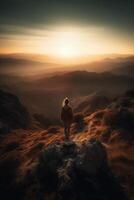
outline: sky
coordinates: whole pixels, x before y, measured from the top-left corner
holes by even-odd
[[[83,55],[96,54],[134,54],[134,21],[133,23],[134,15],[134,0],[60,0],[0,0],[0,53],[28,53],[47,54],[66,57]]]

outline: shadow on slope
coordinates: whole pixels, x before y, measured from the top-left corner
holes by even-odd
[[[28,127],[30,123],[30,116],[27,110],[21,103],[17,96],[14,95],[10,93],[0,90],[0,127],[1,133],[7,133],[11,131],[12,129],[21,128],[28,128]]]

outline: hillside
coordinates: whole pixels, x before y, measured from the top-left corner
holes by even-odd
[[[37,59],[33,59],[26,56],[27,57],[15,57],[12,55],[8,55],[4,56],[0,55],[0,71],[2,75],[10,75],[25,76],[27,77],[35,75],[40,74],[40,75],[45,72],[46,74],[51,72],[52,73],[55,69],[59,70],[61,67],[61,65],[56,63],[51,63],[49,59],[49,61],[44,61]]]
[[[127,56],[128,55],[124,56],[116,55],[116,57],[111,55],[110,55],[106,57],[98,60],[98,61],[89,62],[81,64],[75,66],[76,69],[81,69],[91,72],[114,72],[114,69],[116,72],[116,69],[120,68],[120,69],[124,68],[124,69],[126,68],[127,70],[127,66],[134,66],[134,57],[133,55]],[[119,73],[120,75],[123,73]],[[126,74],[125,74],[123,75],[128,75]]]
[[[120,94],[129,89],[134,89],[134,79],[127,76],[121,75],[114,75],[108,72],[100,73],[91,72],[83,71],[72,71],[74,72],[63,73],[54,75],[54,74],[48,77],[44,75],[31,78],[11,76],[2,76],[0,88],[11,92],[17,95],[32,114],[37,113],[44,115],[44,117],[55,118],[59,117],[59,112],[63,98],[67,95],[73,101],[80,98],[84,98],[87,96],[94,95],[94,93],[102,93],[102,96],[106,96],[106,98]]]
[[[130,64],[125,65],[127,66],[119,67],[115,68],[117,69],[112,70],[112,74],[113,73],[117,75],[120,75],[118,74],[122,75],[126,75],[133,78],[134,70],[134,63]]]
[[[133,163],[134,147],[134,101],[133,90],[126,93],[110,102],[108,107],[104,109],[99,109],[83,119],[84,122],[82,130],[78,129],[79,124],[78,121],[72,124],[71,131],[71,142],[65,142],[63,132],[63,128],[60,126],[51,126],[46,129],[42,129],[39,124],[35,121],[32,122],[32,126],[25,130],[21,129],[13,130],[7,134],[1,134],[0,139],[0,193],[6,199],[12,198],[15,199],[41,199],[58,200],[59,198],[64,200],[68,198],[73,200],[78,199],[77,194],[78,192],[80,200],[85,200],[89,197],[94,200],[95,198],[110,200],[114,198],[123,199],[127,199],[126,195],[132,200],[134,196],[133,190],[134,178],[134,167]],[[78,184],[74,187],[73,185],[77,179]],[[60,188],[57,184],[57,180],[60,184]],[[102,167],[106,170],[101,172]],[[84,164],[79,165],[79,161]],[[86,174],[87,179],[83,179]],[[74,173],[75,177],[70,174]],[[58,176],[54,173],[58,172]],[[99,193],[99,197],[95,195]]]
[[[109,104],[111,100],[109,95],[108,94],[104,94],[104,92],[95,92],[97,93],[93,93],[89,95],[80,97],[75,99],[72,103],[74,112],[78,113],[81,112],[85,115],[85,116],[90,114],[98,110],[98,109],[102,109],[106,108],[108,104]]]
[[[65,68],[62,69],[63,65],[65,67],[66,65],[66,71],[70,71],[81,70],[81,69],[92,72],[99,72],[110,71],[115,69],[119,67],[123,67],[134,64],[134,56],[132,55],[117,55],[110,54],[108,55],[97,55],[99,56],[91,55],[73,58],[63,58],[52,56],[37,54],[31,54],[18,53],[14,54],[0,54],[0,64],[7,66],[5,65],[7,65],[11,67],[14,65],[18,64],[18,66],[22,64],[27,64],[31,65],[31,64],[35,65],[36,63],[36,66],[42,64],[50,66],[55,66],[55,73],[59,65],[60,70],[64,72]]]

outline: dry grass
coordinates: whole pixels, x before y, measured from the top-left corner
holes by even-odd
[[[14,177],[16,181],[20,181],[25,176],[29,169],[31,169],[38,158],[39,155],[43,148],[44,148],[50,144],[57,142],[63,142],[64,138],[63,129],[59,127],[53,127],[48,130],[41,130],[43,129],[37,130],[17,130],[12,133],[7,135],[5,138],[1,138],[0,147],[0,165],[3,163],[8,163],[10,168],[12,164],[11,170],[13,168],[17,174],[17,178],[15,175]],[[133,189],[134,181],[134,142],[125,140],[119,140],[117,136],[117,140],[110,140],[113,134],[109,131],[109,127],[102,125],[100,118],[101,119],[106,110],[96,112],[96,113],[86,118],[85,117],[86,126],[83,132],[72,134],[70,138],[76,142],[76,143],[80,143],[93,137],[98,139],[103,142],[106,147],[108,155],[109,164],[117,176],[119,176],[122,185],[123,185],[131,200],[134,199],[134,193]],[[15,161],[11,163],[7,161]],[[118,130],[115,132],[118,133]],[[51,132],[52,129],[52,134]]]

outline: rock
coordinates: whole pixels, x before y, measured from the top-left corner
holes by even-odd
[[[71,156],[75,154],[76,152],[77,147],[75,143],[72,141],[67,142],[63,143],[62,149],[64,156],[66,156],[71,155]]]
[[[61,197],[66,200],[67,199],[76,199],[76,196],[74,188],[75,188],[75,184],[76,174],[74,170],[74,159],[70,158],[64,162],[62,167],[60,168],[59,168],[58,172],[59,184],[58,191]]]
[[[87,142],[80,148],[79,153],[76,159],[75,163],[76,169],[82,171],[90,175],[97,175],[98,172],[100,168],[104,165],[106,166],[107,164],[107,156],[106,151],[103,145],[98,141],[93,140],[89,142]]]
[[[107,160],[107,154],[104,146],[100,142],[95,140],[91,140],[84,143],[78,146],[75,142],[66,142],[62,144],[59,143],[48,146],[41,154],[37,167],[37,178],[39,187],[43,197],[45,193],[56,194],[55,200],[61,199],[62,200],[69,200],[67,199],[76,200],[85,200],[89,199],[93,200],[97,199],[102,200],[108,200],[119,199],[125,200],[127,199],[119,184],[110,170]]]
[[[61,148],[62,148],[60,144],[54,144],[52,145],[51,145],[47,148],[43,150],[41,154],[39,159],[39,163],[37,167],[37,176],[39,181],[40,187],[41,189],[43,186],[43,190],[46,190],[50,192],[54,190],[57,186],[58,182],[57,171],[61,165],[62,163],[63,152],[62,152]]]
[[[1,127],[3,133],[6,132],[7,132],[11,129],[23,128],[27,128],[29,125],[30,121],[30,117],[28,112],[26,108],[24,107],[16,96],[10,93],[0,90],[0,122],[2,125],[2,129]],[[5,127],[6,125],[6,129]]]

